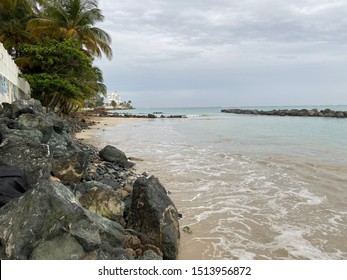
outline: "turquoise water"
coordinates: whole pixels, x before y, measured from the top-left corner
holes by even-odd
[[[220,112],[224,107],[187,107],[176,108],[138,108],[130,110],[120,110],[122,111],[114,110],[110,110],[113,112],[124,113],[138,115],[146,115],[156,113],[161,113],[165,116],[176,115],[185,115],[190,117],[212,116],[217,117],[225,114]],[[231,108],[249,109],[265,110],[282,109],[311,109],[316,108],[319,110],[323,110],[327,108],[338,111],[347,111],[347,105],[313,105],[309,106],[267,106],[259,107],[255,106],[247,107],[233,107]],[[162,114],[155,114],[159,116]],[[225,107],[226,109],[231,107]]]
[[[179,258],[184,259],[347,259],[347,119],[234,115],[219,112],[221,108],[191,108],[175,109],[155,108],[153,109],[137,109],[136,114],[143,113],[163,112],[163,114],[183,114],[189,117],[185,119],[144,119],[134,122],[107,128],[96,133],[101,145],[112,144],[123,150],[127,155],[144,159],[135,164],[139,172],[146,171],[159,177],[164,186],[171,192],[171,196],[182,215],[181,226],[189,226],[194,234],[182,233],[182,237]],[[336,110],[347,110],[347,106],[330,107]],[[257,108],[258,109],[271,110],[279,107]],[[313,106],[319,109],[324,109],[328,106]]]

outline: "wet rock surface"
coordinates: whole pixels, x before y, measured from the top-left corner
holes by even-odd
[[[27,178],[29,190],[17,198],[12,199],[0,208],[0,259],[117,259],[121,260],[136,259],[175,259],[178,251],[179,230],[177,210],[158,179],[138,174],[131,168],[134,164],[130,162],[123,152],[112,146],[105,147],[102,152],[92,146],[76,140],[72,136],[72,132],[87,128],[92,122],[75,118],[60,118],[52,112],[48,112],[37,100],[18,100],[12,104],[3,103],[0,112],[0,163],[18,168],[24,172]]]

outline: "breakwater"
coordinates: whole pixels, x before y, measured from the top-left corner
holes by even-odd
[[[347,118],[347,111],[337,111],[329,109],[320,110],[316,109],[281,109],[265,111],[265,110],[242,109],[222,109],[221,112],[226,113],[241,114],[256,115],[279,116],[290,116],[313,117],[319,117],[342,118]]]

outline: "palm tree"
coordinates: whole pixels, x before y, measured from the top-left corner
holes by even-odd
[[[104,20],[104,17],[97,5],[97,0],[47,0],[43,6],[41,15],[38,17],[33,19],[28,23],[27,28],[31,33],[31,37],[48,36],[60,39],[67,39],[71,38],[76,39],[82,42],[84,50],[91,56],[101,57],[103,52],[110,60],[112,57],[112,51],[110,46],[111,42],[111,37],[103,30],[94,26],[95,24]]]
[[[29,34],[26,30],[26,26],[30,19],[39,13],[39,6],[43,4],[47,0],[0,0],[0,42],[2,42],[4,46],[7,50],[14,58],[18,58],[20,55],[18,48],[19,44],[23,43],[30,42]]]

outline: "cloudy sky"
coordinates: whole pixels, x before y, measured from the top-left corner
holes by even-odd
[[[111,62],[105,59],[95,62],[103,70],[105,82],[109,91],[119,91],[123,99],[132,101],[136,107],[216,106],[291,105],[316,105],[347,104],[347,0],[141,0],[99,0],[99,5],[106,19],[100,26],[112,36],[114,57]]]

